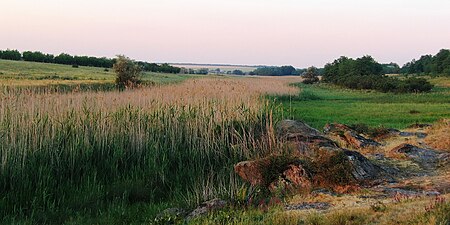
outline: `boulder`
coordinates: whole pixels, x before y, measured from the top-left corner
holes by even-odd
[[[344,139],[346,142],[348,144],[353,147],[357,149],[369,147],[376,147],[381,146],[381,144],[371,139],[368,139],[360,135],[353,131],[346,131],[344,134]]]
[[[278,178],[278,179],[274,181],[269,185],[269,189],[272,193],[278,191],[276,190],[289,191],[294,192],[300,190],[308,190],[312,187],[309,174],[300,164],[295,165],[293,164],[288,166],[288,167]]]
[[[201,216],[213,211],[222,209],[226,207],[227,203],[226,201],[218,199],[212,199],[214,200],[207,201],[201,204],[188,215],[186,219],[188,221],[199,216]]]
[[[342,135],[347,131],[354,131],[349,126],[342,124],[336,123],[332,123],[330,124],[326,124],[324,128],[324,133],[327,134],[338,134]]]
[[[376,147],[381,146],[381,144],[371,139],[366,138],[359,134],[354,130],[349,127],[349,126],[342,124],[332,123],[334,124],[327,124],[324,128],[324,133],[331,135],[345,142],[347,145],[357,149],[369,147]]]
[[[293,154],[289,156],[270,156],[265,158],[241,162],[234,166],[235,172],[245,181],[254,186],[262,186],[267,188],[273,192],[280,189],[292,189],[297,190],[310,189],[312,185],[311,180],[314,178],[310,175],[318,168],[313,168],[311,163],[323,153],[343,153],[342,158],[344,163],[348,160],[351,166],[351,175],[359,184],[365,184],[380,180],[385,173],[383,169],[375,165],[360,153],[340,148],[337,143],[326,137],[317,130],[301,122],[289,120],[285,120],[278,123],[277,128],[277,134],[280,139],[295,147],[301,154]],[[379,145],[378,143],[364,138],[360,136],[351,136],[354,144],[359,146],[374,145]],[[339,124],[333,124],[328,126],[327,132],[350,131],[352,130],[345,125]]]
[[[304,123],[299,121],[289,120],[283,120],[277,124],[276,129],[277,135],[280,137],[288,137],[291,135],[299,134],[303,134],[305,136],[319,136],[322,134],[316,129],[315,129]]]
[[[284,120],[279,122],[276,129],[278,137],[291,143],[297,149],[299,153],[304,154],[308,154],[315,150],[320,149],[334,150],[339,148],[337,143],[328,138],[324,136],[317,130],[313,128],[302,122],[290,120]]]
[[[235,172],[245,181],[254,186],[261,186],[269,188],[269,190],[274,191],[280,188],[287,189],[296,189],[309,188],[311,184],[308,173],[302,166],[298,159],[281,156],[270,156],[265,158],[251,161],[246,161],[238,163],[234,167]]]
[[[265,182],[264,174],[264,170],[269,167],[270,161],[268,158],[264,158],[266,159],[261,159],[250,161],[244,161],[239,163],[234,166],[234,171],[245,181],[249,182],[252,186],[259,185],[263,185]]]
[[[413,161],[417,163],[426,169],[431,169],[435,168],[444,160],[445,160],[447,154],[445,153],[440,152],[436,150],[428,149],[421,148],[410,144],[402,144],[390,150],[393,152],[402,154],[409,158]]]
[[[377,180],[383,176],[384,170],[381,168],[375,165],[371,162],[368,159],[358,152],[354,151],[344,150],[345,155],[348,157],[349,161],[351,164],[353,169],[352,171],[352,175],[359,183],[364,182]]]

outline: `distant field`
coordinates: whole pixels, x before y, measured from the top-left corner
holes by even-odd
[[[397,128],[404,128],[413,123],[431,123],[442,118],[450,118],[450,86],[449,88],[450,78],[434,78],[429,80],[436,85],[431,93],[415,94],[395,94],[375,92],[349,90],[327,85],[310,85],[296,84],[301,90],[300,95],[291,97],[287,96],[281,97],[275,97],[284,107],[284,116],[304,121],[321,130],[326,123],[335,122],[349,124],[364,123],[373,126],[381,126]]]
[[[174,66],[179,67],[183,67],[189,69],[199,69],[206,68],[210,70],[220,69],[222,71],[228,72],[226,71],[240,70],[244,72],[249,72],[253,71],[258,68],[256,67],[239,66],[235,66],[231,65],[230,66],[226,65],[202,65],[183,64],[171,64]]]
[[[115,75],[110,68],[106,72],[104,68],[88,67],[84,67],[74,68],[69,65],[50,64],[42,63],[18,61],[0,60],[0,86],[4,85],[9,86],[35,86],[58,85],[96,84],[110,84],[114,83]],[[193,76],[191,75],[185,75],[145,72],[142,78],[144,81],[164,84],[165,83],[172,83],[182,81]]]

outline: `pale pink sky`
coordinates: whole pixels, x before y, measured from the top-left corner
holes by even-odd
[[[440,48],[450,48],[450,0],[379,0],[375,1],[355,0],[165,0],[0,0],[0,49],[36,50],[56,54],[63,52],[80,55],[88,55],[112,57],[117,54],[124,54],[135,59],[159,62],[180,62],[281,65],[290,64],[298,67],[321,66],[342,55],[358,57],[368,53],[381,62],[395,62],[402,64],[423,54],[435,54]]]

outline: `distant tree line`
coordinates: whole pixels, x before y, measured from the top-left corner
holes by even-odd
[[[413,59],[412,61],[407,63],[402,67],[401,72],[407,74],[418,74],[437,75],[441,75],[450,76],[450,50],[446,49],[441,49],[435,56],[429,55],[424,55],[418,60]]]
[[[108,68],[112,68],[115,63],[116,59],[112,59],[104,57],[75,56],[64,53],[55,56],[51,54],[45,54],[41,52],[37,51],[34,52],[30,51],[25,51],[21,53],[17,50],[11,50],[7,49],[9,50],[0,51],[0,59],[20,61],[20,60],[34,62],[50,63],[68,65],[73,65],[74,67],[81,66],[97,67]],[[180,73],[181,69],[182,68],[174,67],[168,64],[163,64],[159,65],[155,63],[143,62],[137,62],[143,71],[155,72],[172,73]]]
[[[258,68],[251,72],[250,75],[270,76],[284,76],[295,75],[299,75],[305,71],[303,70],[298,70],[296,69],[292,66],[283,66],[279,67],[264,67]]]
[[[399,93],[414,92],[425,92],[429,91],[434,87],[426,79],[420,78],[409,78],[402,80],[392,77],[385,76],[385,70],[381,64],[377,62],[370,56],[366,56],[356,59],[348,58],[343,56],[332,63],[326,64],[324,68],[323,81],[352,89],[371,89],[383,92],[395,92]]]

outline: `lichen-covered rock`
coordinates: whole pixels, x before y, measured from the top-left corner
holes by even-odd
[[[436,150],[428,149],[421,148],[410,144],[402,144],[390,150],[392,151],[392,152],[404,154],[404,155],[420,165],[424,168],[427,169],[431,169],[435,168],[446,159],[446,153],[440,152]]]
[[[381,178],[382,172],[383,174],[383,169],[375,165],[371,162],[368,159],[358,152],[354,151],[344,150],[345,155],[347,156],[352,166],[352,172],[351,170],[352,175],[357,181],[361,182],[377,180],[377,179]]]
[[[334,150],[339,148],[336,142],[335,142],[321,134],[319,131],[313,128],[302,122],[290,120],[284,120],[279,122],[277,126],[277,135],[278,137],[291,143],[291,145],[295,145],[295,149],[296,148],[300,154],[308,154],[314,151],[319,149]]]
[[[250,161],[244,161],[239,163],[234,166],[234,170],[243,180],[248,182],[252,185],[262,185],[265,183],[264,170],[269,167],[270,161],[268,158],[264,158],[266,159],[261,159]]]
[[[332,123],[330,124],[326,124],[324,128],[324,133],[327,134],[339,134],[343,135],[345,131],[354,131],[349,126],[342,124],[336,123]]]
[[[188,215],[186,219],[188,221],[199,216],[205,215],[206,214],[215,210],[219,210],[225,208],[227,204],[227,202],[223,200],[217,199],[212,199],[214,200],[207,201],[201,204]]]
[[[369,147],[377,147],[382,145],[374,140],[368,139],[360,135],[353,131],[346,131],[344,134],[344,140],[351,146],[357,149]]]
[[[302,134],[305,136],[319,136],[322,134],[316,129],[315,129],[304,123],[299,121],[289,120],[283,120],[278,123],[276,127],[276,131],[278,136],[281,137],[285,137],[289,138],[289,136],[298,134]]]
[[[328,181],[329,178],[344,176],[352,182],[355,180],[360,184],[364,184],[379,180],[383,170],[371,162],[365,157],[359,153],[340,148],[337,143],[326,137],[315,129],[301,122],[289,120],[284,120],[279,123],[277,127],[277,134],[280,139],[290,145],[296,148],[297,152],[287,156],[271,156],[258,160],[240,162],[234,166],[235,172],[245,181],[254,186],[257,185],[267,188],[273,192],[282,189],[297,190],[306,189],[310,189],[312,185],[312,181],[317,182],[315,179],[327,179],[322,183],[336,182],[338,181]],[[352,130],[346,126],[339,124],[335,124],[329,127],[328,132],[335,132],[338,130]],[[362,146],[370,141],[361,139],[357,136],[359,142],[355,144]],[[350,166],[343,171],[339,163]],[[330,167],[337,168],[336,171],[330,171]],[[329,158],[325,157],[328,154]],[[343,177],[339,182],[342,182]]]
[[[366,138],[363,136],[359,134],[354,130],[349,127],[349,126],[342,124],[332,123],[334,124],[327,124],[324,128],[324,133],[335,137],[341,140],[349,146],[350,146],[356,149],[364,148],[369,147],[376,147],[381,146],[381,144],[371,139]]]
[[[291,186],[295,188],[298,187],[309,186],[310,184],[307,171],[302,166],[298,158],[283,156],[270,156],[265,158],[251,161],[246,161],[238,163],[234,167],[235,172],[245,181],[249,182],[252,186],[274,187],[278,185],[274,184],[279,181],[284,181]]]
[[[288,166],[288,168],[279,176],[277,180],[273,181],[269,186],[269,190],[272,192],[276,192],[280,190],[285,191],[283,192],[289,191],[293,192],[301,190],[308,190],[312,187],[309,174],[301,165],[297,164],[297,165],[293,164]]]

